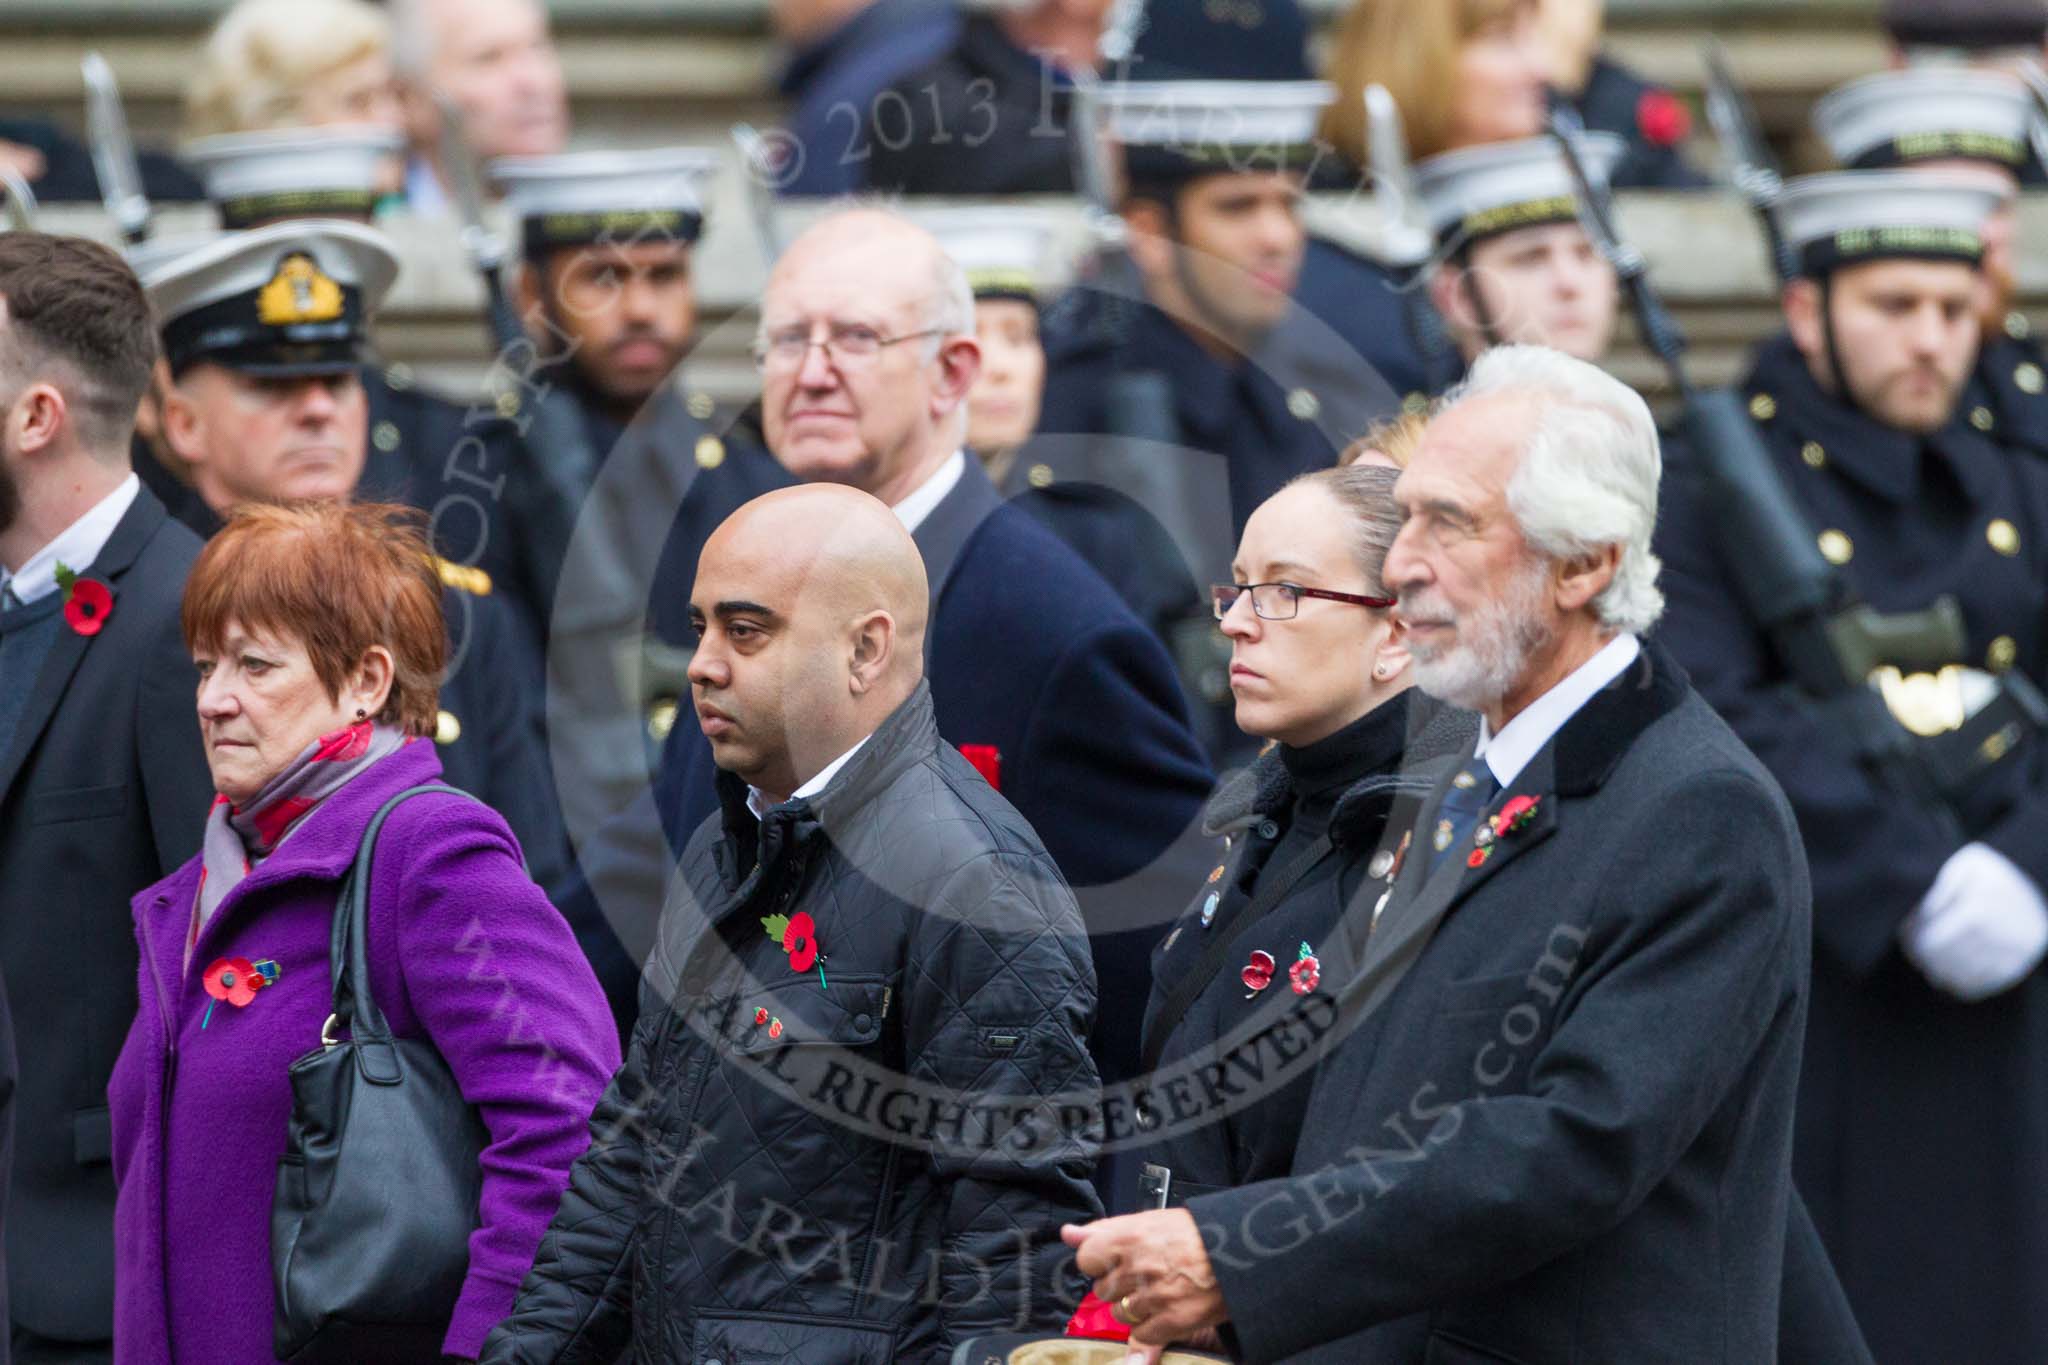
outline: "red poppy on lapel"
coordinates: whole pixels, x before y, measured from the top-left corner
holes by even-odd
[[[959,746],[960,752],[994,790],[1001,791],[1001,758],[998,746],[982,744],[964,744]]]
[[[113,595],[110,587],[98,580],[70,575],[63,585],[63,616],[70,628],[79,635],[89,637],[97,635],[103,627],[112,610]]]
[[[818,956],[818,944],[814,919],[808,912],[799,912],[789,919],[783,935],[782,946],[789,956],[792,969],[799,974],[806,972],[815,964]]]
[[[219,958],[207,967],[203,976],[203,984],[207,994],[216,1000],[223,1000],[238,1007],[246,1006],[269,981],[245,958]]]

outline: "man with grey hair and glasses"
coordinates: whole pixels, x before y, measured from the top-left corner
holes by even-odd
[[[1211,784],[1165,650],[1098,574],[1025,511],[1008,506],[964,447],[967,397],[981,366],[967,277],[927,231],[888,209],[857,205],[822,218],[787,249],[772,271],[760,309],[761,432],[783,478],[850,485],[887,504],[910,532],[925,560],[932,620],[925,648],[937,728],[1032,825],[1081,901],[1105,1001],[1091,1047],[1106,1081],[1122,1080],[1135,1070],[1152,944],[1181,907],[1187,883],[1205,872],[1196,821]],[[607,826],[582,860],[603,910],[635,955],[643,953],[669,872],[690,831],[716,808],[714,754],[696,725],[678,724],[669,736],[650,801],[640,801]],[[688,604],[697,551],[672,539],[652,596],[657,632],[687,639],[674,615]],[[743,449],[732,458],[766,460]]]
[[[1325,946],[1324,979],[1340,973],[1340,1015],[1318,1074],[1291,1176],[1066,1231],[1082,1266],[1146,1353],[1205,1328],[1223,1328],[1243,1361],[1305,1360],[1384,1365],[1434,1359],[1763,1361],[1776,1358],[1790,1184],[1791,1123],[1805,1006],[1810,894],[1797,828],[1777,784],[1699,697],[1660,644],[1640,638],[1662,611],[1651,544],[1661,466],[1656,430],[1641,398],[1591,365],[1547,349],[1510,345],[1484,353],[1432,423],[1394,492],[1406,518],[1384,568],[1424,691],[1482,715],[1474,749],[1423,805],[1382,908],[1351,907],[1342,946]]]

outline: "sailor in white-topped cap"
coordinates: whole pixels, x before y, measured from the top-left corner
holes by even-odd
[[[1605,359],[1613,336],[1618,304],[1617,278],[1581,227],[1575,185],[1555,140],[1543,137],[1464,148],[1425,159],[1416,168],[1417,187],[1439,250],[1429,277],[1430,296],[1466,365],[1489,346],[1507,343],[1542,344],[1595,363]],[[1626,150],[1626,144],[1613,134],[1595,133],[1582,138],[1591,173],[1604,179]]]
[[[2027,134],[2036,110],[2031,94],[2018,79],[1991,70],[1963,67],[1915,67],[1863,77],[1838,87],[1817,101],[1812,111],[1812,126],[1844,168],[1871,169],[1932,161],[1990,162],[2014,170],[2031,157]]]
[[[1391,394],[1367,365],[1294,299],[1308,244],[1301,208],[1309,173],[1327,150],[1316,138],[1317,121],[1332,91],[1321,82],[1131,81],[1101,88],[1102,131],[1120,152],[1123,186],[1118,201],[1135,282],[1126,287],[1105,276],[1093,297],[1062,313],[1048,329],[1049,375],[1041,431],[1156,436],[1224,457],[1228,485],[1226,521],[1192,536],[1192,543],[1218,542],[1225,560],[1251,510],[1296,474],[1333,464],[1349,439],[1395,405]],[[1138,407],[1117,399],[1111,376],[1159,375],[1149,390],[1172,401]],[[1137,294],[1142,307],[1102,295]]]
[[[544,615],[515,551],[519,538],[501,524],[497,496],[476,494],[523,461],[513,425],[423,385],[405,362],[384,363],[366,347],[361,379],[368,406],[369,455],[362,482],[365,491],[410,502],[435,515],[444,553],[467,564],[481,564],[535,621]],[[202,179],[226,229],[243,229],[307,220],[371,223],[383,198],[400,182],[402,139],[394,130],[375,125],[324,125],[214,136],[187,145],[183,157]],[[136,249],[151,253],[154,242]]]
[[[517,280],[519,304],[544,348],[557,358],[566,355],[565,377],[590,423],[594,449],[601,456],[611,449],[628,423],[660,389],[694,343],[697,311],[692,272],[693,247],[702,230],[710,184],[722,163],[718,153],[702,148],[674,147],[637,151],[598,151],[494,160],[488,170],[518,220],[523,259]],[[692,415],[702,422],[713,415],[708,398],[691,394]]]
[[[2019,80],[1995,69],[1960,66],[1920,66],[1866,77],[1840,87],[1815,104],[1813,128],[1845,167],[1892,167],[1976,175],[1999,196],[1981,228],[1984,252],[1981,275],[1983,343],[1971,386],[1971,402],[1989,407],[2007,439],[2048,455],[2048,366],[2025,315],[2017,310],[2017,199],[2020,186],[2039,171],[2031,138],[2038,112],[2031,94]]]
[[[1951,820],[1889,786],[1800,692],[1776,636],[1743,609],[1715,532],[1721,506],[1694,478],[1699,462],[1671,454],[1657,537],[1667,609],[1658,632],[1698,687],[1785,789],[1804,837],[1813,888],[1813,971],[1793,1154],[1794,1174],[1877,1361],[2048,1360],[2048,1320],[2036,1291],[2048,1276],[2048,1140],[2048,1102],[2036,1059],[2048,1053],[2048,741],[2007,687],[2048,676],[2048,464],[2011,444],[1994,411],[1969,397],[1985,219],[2000,195],[1980,177],[1898,169],[1834,172],[1787,183],[1778,220],[1799,269],[1782,294],[1788,332],[1761,347],[1738,392],[1820,555],[1838,568],[1849,598],[1884,613],[1923,611],[1945,595],[1960,608],[1961,632],[1947,652],[1872,670],[1869,676]]]
[[[395,129],[371,125],[341,125],[226,134],[195,141],[182,148],[181,159],[199,176],[226,229],[248,229],[284,219],[313,217],[369,222],[383,198],[395,191],[401,180],[403,136]]]
[[[541,669],[528,631],[487,570],[450,540],[459,533],[460,512],[419,496],[421,489],[380,486],[362,368],[370,320],[390,293],[400,262],[391,242],[376,229],[349,221],[306,219],[218,235],[182,253],[152,255],[139,275],[157,315],[170,380],[161,403],[162,434],[196,496],[173,511],[205,537],[238,505],[335,498],[411,501],[430,516],[450,636],[450,672],[442,683],[434,738],[448,781],[484,799],[510,822],[537,882],[560,895],[571,862],[541,744],[537,697]]]
[[[967,207],[913,211],[911,217],[934,234],[950,257],[964,269],[975,299],[976,336],[981,346],[982,367],[968,400],[967,446],[982,459],[992,480],[1001,488],[1015,463],[1016,451],[1034,432],[1043,395],[1046,361],[1040,334],[1041,296],[1059,216],[1025,209]]]
[[[375,229],[344,221],[299,220],[205,239],[187,251],[146,260],[140,278],[157,312],[171,385],[164,408],[164,435],[206,504],[217,515],[240,501],[344,496],[354,489],[364,470],[367,447],[367,406],[358,372],[366,353],[368,320],[398,276],[398,254]]]

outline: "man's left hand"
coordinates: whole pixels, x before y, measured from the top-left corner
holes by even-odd
[[[1079,1270],[1093,1280],[1096,1297],[1114,1306],[1115,1315],[1132,1326],[1133,1359],[1155,1362],[1164,1347],[1226,1322],[1229,1314],[1194,1218],[1184,1209],[1170,1209],[1104,1219],[1084,1226],[1068,1225],[1062,1228],[1063,1242],[1076,1249]]]

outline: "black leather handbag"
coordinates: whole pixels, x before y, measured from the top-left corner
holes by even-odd
[[[291,1063],[293,1106],[272,1209],[271,1242],[275,1297],[274,1346],[276,1359],[301,1365],[436,1361],[469,1265],[468,1237],[479,1224],[480,1156],[488,1134],[438,1050],[425,1039],[395,1038],[372,996],[367,949],[367,905],[376,836],[395,806],[418,793],[456,791],[433,783],[392,796],[371,820],[337,900],[331,937],[332,1013],[321,1030],[320,1046]]]

